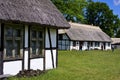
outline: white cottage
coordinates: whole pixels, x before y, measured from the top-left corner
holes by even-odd
[[[67,30],[64,29],[60,30],[59,31],[59,37],[58,48],[61,50],[92,50],[94,49],[99,50],[103,49],[101,50],[107,50],[111,49],[111,41],[112,41],[110,37],[102,31],[99,27],[95,26],[82,24],[74,23],[70,22],[69,24],[71,25],[71,28]]]
[[[112,40],[112,46],[116,49],[120,49],[120,38],[111,38]]]
[[[70,27],[70,26],[64,18],[63,16],[57,9],[50,0],[0,0],[0,74],[9,74],[13,75],[17,74],[20,70],[27,70],[31,69],[36,70],[38,69],[43,70],[56,68],[57,66],[58,51],[57,48],[58,48],[57,41],[58,33],[58,29],[66,29]]]

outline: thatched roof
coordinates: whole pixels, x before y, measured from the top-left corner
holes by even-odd
[[[70,25],[67,22],[64,18],[62,14],[59,11],[53,4],[51,1],[52,0],[0,0],[0,22],[3,21],[11,21],[16,22],[29,23],[29,24],[31,23],[43,25],[47,26],[51,26],[57,28],[69,28]]]
[[[61,31],[59,32],[62,33],[60,32],[64,33],[64,32],[68,35],[71,40],[82,41],[94,41],[107,42],[111,42],[111,38],[100,29],[99,27],[90,25],[81,24],[75,23],[70,23],[72,22],[68,23],[71,25],[71,28],[67,30]]]
[[[112,44],[120,44],[120,38],[111,38],[112,40]]]

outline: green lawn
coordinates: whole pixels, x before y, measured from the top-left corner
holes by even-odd
[[[120,50],[115,50],[114,52],[108,51],[59,51],[59,57],[58,68],[56,69],[47,71],[46,73],[36,77],[26,78],[10,78],[10,80],[120,80]]]

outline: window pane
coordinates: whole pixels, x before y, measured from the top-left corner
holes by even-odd
[[[32,41],[32,45],[31,43],[32,49],[32,54],[35,55],[36,53],[36,41]]]
[[[42,50],[43,46],[42,47],[43,43],[42,41],[39,41],[38,46],[38,50],[39,48],[38,53],[40,56],[42,54]]]
[[[20,31],[21,33],[20,29],[15,29],[14,32],[15,37],[20,37]]]
[[[12,37],[13,33],[12,35],[13,32],[12,28],[7,28],[5,33],[6,37]]]
[[[43,36],[42,31],[39,31],[38,33],[38,37],[41,38],[43,37],[42,34]]]
[[[20,42],[21,41],[17,40],[15,42],[15,56],[20,56]]]
[[[6,56],[12,56],[12,52],[13,44],[12,40],[7,40],[6,43]]]
[[[32,38],[36,38],[37,34],[36,36],[36,31],[32,31]]]

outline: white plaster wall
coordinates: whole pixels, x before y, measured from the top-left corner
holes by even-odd
[[[87,48],[87,42],[83,42],[82,50],[86,50]]]
[[[3,70],[4,74],[8,74],[15,75],[21,70],[22,70],[22,61],[13,61],[9,62],[4,62],[3,66]]]
[[[76,41],[76,46],[73,46],[73,41],[71,41],[70,44],[70,50],[79,50],[79,41]]]
[[[45,69],[53,69],[52,62],[51,51],[50,50],[46,50],[45,53]],[[56,42],[57,44],[56,40],[56,36],[57,34],[56,33],[56,29],[50,29],[51,38],[52,40],[51,39],[52,43],[52,47],[56,47]],[[46,38],[45,42],[45,46],[46,48],[50,48],[50,47],[49,43],[50,45],[49,40],[48,32],[47,31],[48,31],[46,27],[46,32],[45,31],[46,35],[46,36],[45,40]],[[56,50],[51,50],[53,51],[54,63],[55,69],[56,67]]]
[[[76,50],[79,50],[79,41],[76,41]]]
[[[106,50],[111,50],[111,43],[109,47],[107,42],[106,44]]]
[[[95,47],[95,42],[93,42],[93,50]]]
[[[43,70],[43,64],[44,66],[43,62],[43,58],[38,58],[36,59],[31,59],[30,62],[30,69],[37,70],[38,69]]]
[[[46,65],[45,63],[46,67],[45,69],[53,69],[52,63],[52,59],[51,52],[50,50],[46,50],[45,53],[45,59],[46,63],[45,61]],[[54,63],[55,69],[56,67],[56,50],[53,50]]]
[[[70,42],[70,50],[72,50],[72,44],[73,44],[71,40]]]
[[[28,67],[28,51],[25,51],[24,54],[24,69],[26,69],[27,71]]]

